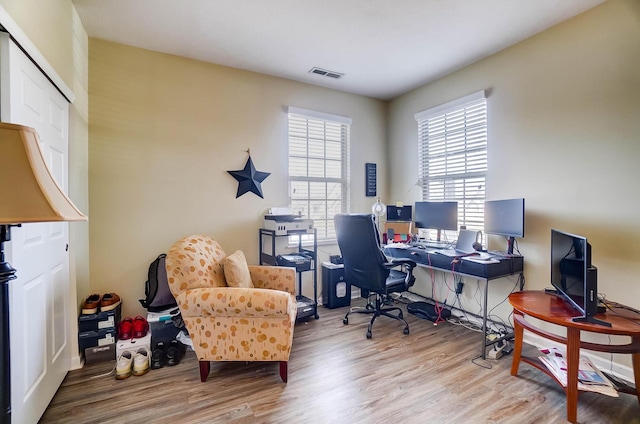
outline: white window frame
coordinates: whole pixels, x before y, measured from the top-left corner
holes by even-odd
[[[317,243],[335,242],[336,238],[333,218],[336,213],[348,213],[350,184],[349,171],[349,150],[351,118],[290,106],[288,110],[288,143],[289,205],[293,214],[300,214],[307,218],[313,219],[317,234]],[[301,196],[294,190],[302,185],[306,185]],[[335,175],[336,165],[339,169],[339,175]],[[340,150],[336,156],[338,145]],[[299,168],[293,168],[297,164]]]
[[[458,227],[482,231],[484,224],[484,201],[486,197],[486,176],[488,164],[487,105],[485,91],[481,90],[450,102],[416,113],[415,118],[418,123],[418,168],[423,201],[458,201]]]

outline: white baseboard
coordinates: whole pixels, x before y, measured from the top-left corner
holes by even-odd
[[[84,359],[78,354],[74,355],[73,355],[71,359],[70,370],[74,370],[82,368],[84,365]]]

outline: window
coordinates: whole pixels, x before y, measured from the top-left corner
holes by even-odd
[[[487,109],[484,91],[480,91],[440,106],[415,114],[418,125],[418,144],[419,178],[422,190],[422,200],[433,201],[453,200],[458,201],[458,226],[464,225],[469,229],[482,230],[484,223],[485,180],[487,168]]]
[[[348,156],[351,118],[291,107],[288,111],[289,179],[289,200],[291,212],[314,220],[318,241],[336,239],[333,219],[336,214],[348,212],[349,187]]]

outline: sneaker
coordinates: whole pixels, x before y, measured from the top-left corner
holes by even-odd
[[[128,378],[132,373],[133,355],[128,351],[124,351],[118,358],[116,365],[116,379],[120,380]]]
[[[174,366],[179,364],[181,360],[185,353],[186,349],[184,345],[177,340],[173,340],[170,344],[166,351],[167,361],[167,366]]]
[[[118,340],[128,340],[132,339],[133,331],[133,320],[129,317],[125,317],[118,325],[118,330],[117,334]]]
[[[121,300],[119,296],[115,293],[108,293],[103,295],[100,304],[100,309],[102,312],[109,311],[113,310],[117,308],[117,306],[121,304]]]
[[[167,358],[166,346],[164,342],[160,341],[156,345],[152,352],[151,359],[151,369],[157,369],[161,368],[166,364]]]
[[[85,315],[96,314],[99,308],[101,300],[101,296],[98,294],[92,294],[87,297],[82,306],[81,314]]]
[[[132,338],[142,338],[146,336],[149,330],[149,325],[146,319],[139,315],[133,319],[133,331]]]
[[[145,374],[149,371],[149,364],[150,360],[148,352],[146,348],[140,348],[137,352],[133,361],[133,370],[132,372],[134,376],[139,376]]]

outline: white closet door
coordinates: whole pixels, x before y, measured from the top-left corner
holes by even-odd
[[[9,282],[10,312],[12,416],[12,423],[37,423],[70,368],[71,356],[69,339],[77,335],[67,334],[69,326],[69,282],[68,223],[36,223],[12,229],[12,239],[8,247],[8,260],[17,271],[17,279]],[[44,156],[58,184],[66,191],[68,184],[68,102],[41,72],[7,36],[3,33],[0,39],[0,116],[3,121],[34,127],[39,135]]]

